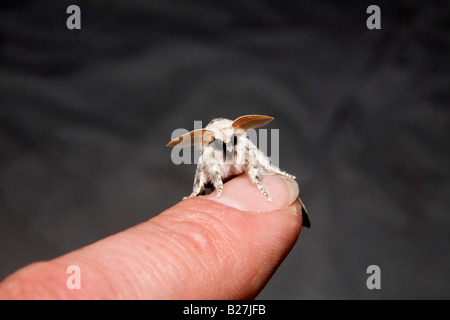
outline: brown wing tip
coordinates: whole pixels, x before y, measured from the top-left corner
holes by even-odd
[[[232,126],[237,129],[241,129],[246,130],[253,128],[258,128],[266,125],[271,122],[274,118],[274,117],[263,115],[247,115],[238,118],[233,122]]]
[[[178,138],[171,140],[167,145],[166,143],[166,147],[173,147],[180,143],[183,140],[182,137],[178,137]]]

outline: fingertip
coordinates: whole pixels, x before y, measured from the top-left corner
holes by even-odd
[[[252,298],[258,294],[293,247],[298,239],[302,226],[300,202],[296,201],[282,209],[265,212],[245,211],[231,207],[205,197],[193,197],[181,202],[161,215],[158,220],[158,224],[162,224],[174,234],[178,234],[180,239],[184,239],[183,246],[191,248],[185,251],[192,253],[195,258],[184,256],[184,262],[188,261],[191,266],[202,260],[201,266],[197,269],[205,278],[208,284],[204,287],[220,286],[219,290],[225,292],[227,296],[220,296],[221,299],[235,299]],[[221,279],[228,274],[234,274],[233,280],[223,283]],[[164,221],[164,216],[170,216],[168,220]],[[224,291],[223,285],[227,286]]]

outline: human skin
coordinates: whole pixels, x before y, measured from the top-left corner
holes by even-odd
[[[0,283],[0,298],[5,299],[251,299],[258,295],[295,244],[301,231],[301,205],[297,199],[298,187],[295,181],[278,175],[263,177],[272,198],[271,202],[266,201],[254,184],[245,176],[236,177],[225,184],[221,197],[217,198],[214,192],[206,196],[195,197],[184,200],[151,219],[138,225],[82,248],[48,261],[33,263],[13,273]],[[69,289],[66,283],[70,275],[67,268],[73,264],[79,267],[80,289]]]

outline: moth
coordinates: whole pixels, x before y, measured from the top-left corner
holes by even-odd
[[[263,178],[263,174],[279,174],[295,180],[295,176],[288,174],[272,164],[267,156],[255,146],[247,136],[246,131],[250,129],[254,129],[262,127],[271,122],[274,118],[269,116],[261,115],[247,115],[238,118],[234,121],[222,118],[213,119],[204,129],[195,130],[176,138],[169,142],[166,146],[171,147],[186,147],[195,146],[200,149],[200,154],[194,180],[193,191],[187,198],[200,195],[208,184],[212,184],[217,193],[217,197],[220,197],[223,190],[223,181],[232,177],[242,174],[247,174],[252,182],[255,184],[267,201],[271,201],[270,195],[264,183]],[[303,210],[303,226],[310,227],[310,221],[305,207],[299,198]]]

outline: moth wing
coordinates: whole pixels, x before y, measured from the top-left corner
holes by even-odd
[[[249,129],[253,129],[265,126],[266,125],[271,122],[274,118],[274,117],[267,116],[261,115],[245,115],[247,116],[242,116],[238,118],[233,122],[232,127],[236,129],[241,129],[245,131]]]
[[[187,133],[170,141],[166,146],[169,147],[181,147],[179,148],[190,146],[194,146],[210,142],[214,140],[214,135],[213,131],[205,129],[199,129]]]

